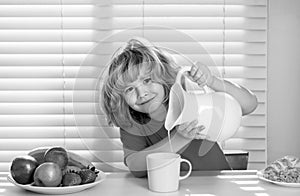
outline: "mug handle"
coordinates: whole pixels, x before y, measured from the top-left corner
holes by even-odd
[[[185,179],[190,176],[192,169],[192,164],[190,163],[191,162],[186,159],[182,159],[182,157],[180,163],[183,162],[187,163],[189,165],[189,169],[188,173],[183,176],[179,176],[179,180],[181,180]]]

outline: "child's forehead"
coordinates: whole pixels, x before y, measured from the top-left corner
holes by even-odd
[[[132,68],[127,70],[125,74],[124,73],[125,78],[124,79],[128,82],[133,82],[139,79],[142,79],[150,75],[152,71],[152,70],[149,64],[148,65],[144,65],[137,67]]]
[[[148,75],[151,73],[152,69],[151,70],[151,65],[145,63],[145,64],[140,67],[139,72],[139,76],[143,76]]]

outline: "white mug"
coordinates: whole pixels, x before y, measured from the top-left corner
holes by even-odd
[[[178,190],[179,186],[179,181],[185,179],[191,174],[192,168],[191,162],[185,159],[182,159],[180,155],[175,153],[161,152],[163,153],[154,153],[147,155],[146,159],[147,163],[148,181],[149,188],[151,191],[158,192],[173,192]],[[180,176],[180,163],[182,162],[186,162],[189,166],[189,170],[186,175],[182,176]]]

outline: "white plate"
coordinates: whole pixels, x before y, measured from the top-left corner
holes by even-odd
[[[295,187],[300,188],[300,183],[289,183],[274,181],[268,179],[263,176],[263,170],[261,170],[257,172],[257,175],[259,179],[264,181],[268,182],[282,186],[291,187]]]
[[[41,187],[29,185],[24,185],[20,184],[15,181],[14,180],[10,174],[9,174],[7,178],[8,180],[9,181],[15,185],[23,189],[34,192],[44,194],[50,194],[54,195],[59,194],[68,194],[72,193],[79,192],[92,187],[100,183],[105,180],[106,176],[105,172],[99,171],[98,176],[95,181],[96,182],[86,184],[73,186],[59,187]]]

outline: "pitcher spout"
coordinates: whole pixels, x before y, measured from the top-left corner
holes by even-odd
[[[166,116],[165,127],[168,131],[172,130],[176,125],[180,124],[182,117],[182,113],[184,106],[184,95],[181,88],[178,84],[175,83],[172,87],[170,91],[169,98],[169,106],[168,111]]]

